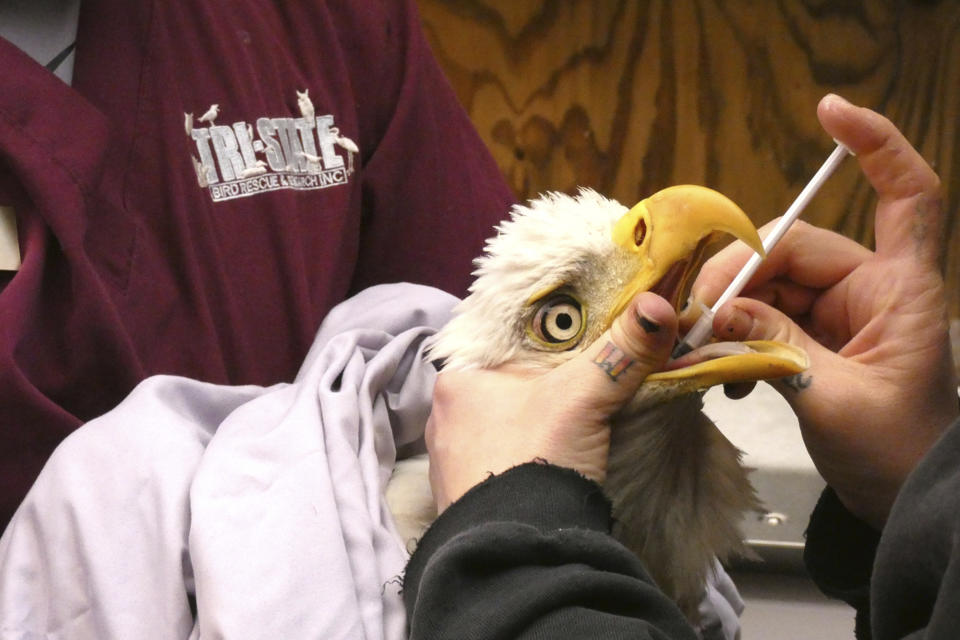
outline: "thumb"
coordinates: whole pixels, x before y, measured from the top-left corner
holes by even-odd
[[[818,116],[827,132],[854,152],[865,176],[877,192],[878,204],[874,228],[877,255],[904,255],[912,260],[919,260],[921,266],[938,268],[946,237],[944,230],[948,212],[944,204],[940,178],[921,155],[886,117],[869,109],[857,106],[836,95],[824,96],[818,107]],[[912,238],[913,242],[906,242],[905,238]]]
[[[577,391],[605,416],[611,415],[633,396],[642,382],[649,374],[661,370],[668,359],[677,334],[677,316],[670,304],[663,298],[653,293],[645,292],[637,295],[621,315],[615,319],[610,328],[576,358],[563,365],[577,370],[573,378],[582,382]]]

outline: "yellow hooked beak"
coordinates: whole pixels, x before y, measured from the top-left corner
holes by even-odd
[[[638,203],[616,222],[612,230],[612,241],[635,261],[635,275],[617,297],[609,313],[608,322],[619,315],[638,292],[653,290],[672,270],[671,291],[658,291],[676,306],[691,277],[702,260],[706,246],[723,234],[731,234],[762,255],[763,249],[761,240],[748,216],[731,200],[718,192],[705,187],[693,185],[680,185],[664,189]]]
[[[617,295],[608,316],[608,326],[640,291],[653,291],[665,297],[676,308],[689,289],[693,277],[704,259],[706,247],[724,234],[730,234],[764,256],[761,239],[748,216],[727,197],[709,188],[693,185],[680,185],[664,189],[638,203],[616,222],[612,230],[612,240],[635,264],[634,276]],[[808,367],[808,359],[803,351],[782,342],[745,343],[751,352],[724,356],[699,362],[691,366],[653,374],[647,378],[648,382],[660,381],[689,390],[701,389],[721,383],[776,378],[798,373]]]

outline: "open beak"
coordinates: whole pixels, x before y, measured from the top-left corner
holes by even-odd
[[[610,324],[624,309],[639,291],[652,291],[666,298],[676,309],[681,300],[685,300],[693,279],[703,262],[707,245],[729,233],[763,255],[762,242],[749,217],[730,199],[709,188],[693,185],[679,185],[662,190],[638,203],[616,222],[612,230],[612,241],[636,263],[635,274],[616,297],[607,319]],[[707,388],[716,384],[776,378],[796,374],[808,367],[808,358],[803,351],[784,343],[764,342],[742,343],[743,347],[730,355],[714,349],[698,361],[696,350],[684,358],[694,364],[649,375],[646,382],[664,382],[687,391]]]

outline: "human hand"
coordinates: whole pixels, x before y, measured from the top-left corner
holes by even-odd
[[[651,293],[640,293],[605,334],[577,356],[552,370],[535,372],[510,364],[493,369],[443,372],[437,379],[432,411],[425,431],[430,460],[430,483],[440,512],[471,488],[491,475],[530,461],[539,460],[574,469],[599,483],[605,479],[610,438],[609,420],[635,393],[647,375],[662,368],[668,358],[676,336],[677,318],[669,302]]]
[[[882,526],[904,479],[958,412],[958,400],[949,344],[945,289],[940,267],[944,228],[944,206],[938,177],[893,125],[883,116],[829,95],[818,106],[818,115],[826,131],[853,151],[878,196],[875,227],[876,253],[840,235],[800,222],[795,224],[763,263],[741,297],[718,309],[713,326],[715,335],[734,340],[773,339],[805,348],[812,364],[804,374],[775,382],[798,416],[806,445],[818,469],[851,512],[878,528]],[[693,289],[693,297],[708,304],[715,301],[749,257],[750,250],[741,245],[728,247],[706,263]]]

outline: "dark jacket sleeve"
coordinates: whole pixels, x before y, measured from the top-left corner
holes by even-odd
[[[656,587],[635,556],[609,535],[611,524],[610,504],[599,486],[570,470],[531,462],[486,480],[449,507],[427,532],[406,568],[404,595],[412,639],[437,638],[479,639],[550,638],[622,638],[695,639],[695,634],[677,607]]]
[[[871,574],[880,536],[879,532],[854,516],[844,507],[831,487],[826,487],[811,516],[807,531],[804,552],[804,561],[809,574],[820,589],[825,595],[845,601],[856,610],[855,636],[860,640],[870,639],[870,612],[869,603]]]
[[[805,562],[814,580],[827,595],[843,599],[857,609],[856,636],[859,640],[878,639],[951,639],[960,637],[960,475],[960,423],[960,419],[949,428],[908,477],[892,507],[883,531],[879,533],[849,513],[830,488],[825,491],[812,516],[807,534]]]

